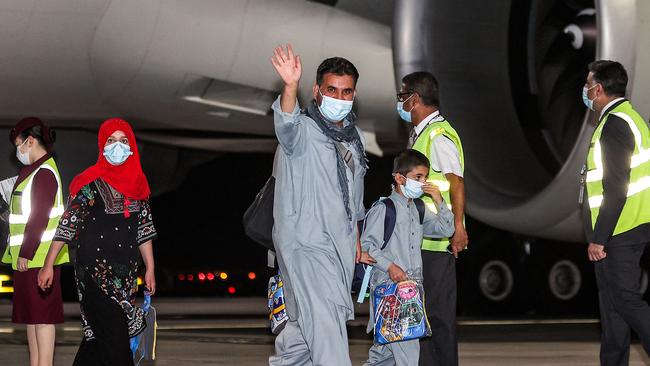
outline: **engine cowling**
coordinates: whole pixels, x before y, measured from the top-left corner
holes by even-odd
[[[429,70],[437,76],[441,89],[441,111],[456,127],[462,137],[466,158],[467,213],[492,226],[536,237],[573,241],[584,241],[578,203],[580,173],[597,117],[585,108],[581,100],[581,89],[587,74],[587,64],[596,59],[612,59],[624,64],[630,76],[628,95],[643,115],[648,115],[649,88],[636,81],[649,72],[640,62],[648,53],[647,41],[636,36],[648,28],[646,19],[650,16],[650,5],[643,1],[625,0],[615,2],[602,0],[536,0],[487,2],[479,0],[448,1],[440,0],[396,1],[393,29],[394,64],[398,87],[403,75],[419,70]]]

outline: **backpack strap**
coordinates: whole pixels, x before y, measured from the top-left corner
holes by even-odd
[[[419,215],[420,223],[421,224],[423,224],[424,220],[425,212],[425,204],[423,200],[418,198],[419,199],[414,199],[413,201],[416,206]]]
[[[386,209],[384,221],[384,230],[383,243],[380,250],[382,250],[386,247],[393,233],[396,223],[396,208],[394,202],[389,198],[384,198],[381,202],[385,205]]]
[[[384,198],[374,203],[373,207],[378,204],[383,203],[386,209],[384,220],[384,233],[382,245],[380,249],[383,250],[388,243],[393,233],[396,223],[396,210],[394,202],[389,198]],[[358,263],[355,268],[355,272],[352,285],[354,290],[356,281],[361,281],[357,303],[363,303],[366,295],[373,266],[366,266]],[[366,219],[363,222],[363,230],[365,230]]]

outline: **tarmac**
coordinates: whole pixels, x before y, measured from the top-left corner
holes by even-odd
[[[157,299],[154,304],[158,311],[158,332],[156,361],[144,361],[141,365],[175,366],[208,365],[250,366],[267,364],[267,357],[273,353],[274,336],[269,332],[265,309],[265,299],[257,298],[226,299],[220,298],[203,298],[199,299]],[[595,319],[459,319],[459,356],[461,365],[503,366],[518,365],[598,365],[599,333],[599,322]],[[5,299],[0,302],[0,365],[29,365],[24,326],[15,325],[10,322],[11,306]],[[70,303],[65,306],[66,322],[57,327],[57,344],[54,366],[71,365],[81,337],[77,304]],[[350,351],[353,365],[361,365],[366,358],[368,349],[372,343],[370,336],[364,333],[367,316],[363,314],[348,324]],[[632,346],[630,365],[650,366],[650,360],[636,341]]]

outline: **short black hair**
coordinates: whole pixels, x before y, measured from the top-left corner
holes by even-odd
[[[319,86],[322,84],[325,73],[332,73],[341,76],[345,75],[349,75],[353,77],[355,85],[356,86],[359,76],[358,70],[356,68],[351,62],[344,58],[340,57],[333,57],[324,60],[319,66],[317,70],[317,77],[316,81]]]
[[[38,141],[40,145],[47,149],[52,146],[56,139],[56,134],[54,130],[50,128],[39,126],[34,126],[27,129],[19,134],[17,135],[24,141],[30,136]]]
[[[396,156],[394,160],[393,170],[393,174],[400,174],[404,176],[418,166],[424,166],[428,169],[430,168],[430,164],[429,160],[425,155],[418,151],[413,149],[407,149]]]
[[[614,96],[621,97],[625,96],[628,79],[627,73],[623,65],[616,61],[604,60],[598,60],[590,63],[588,66],[589,71],[593,73],[593,78],[595,82],[601,84],[605,92],[609,96]]]
[[[418,72],[414,72],[403,77],[401,82],[404,84],[406,91],[417,93],[422,101],[425,105],[439,107],[439,87],[437,79],[430,72],[422,71]]]

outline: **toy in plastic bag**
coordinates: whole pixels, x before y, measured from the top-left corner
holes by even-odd
[[[155,308],[151,304],[151,296],[149,292],[145,291],[144,296],[144,301],[142,306],[145,316],[145,322],[147,325],[143,332],[130,339],[130,347],[133,354],[135,366],[139,365],[142,360],[155,360],[156,339],[157,325]]]
[[[375,321],[374,330],[374,341],[378,344],[384,344],[421,338],[432,335],[424,307],[424,292],[420,281],[408,280],[397,283],[390,281],[377,285],[373,292],[374,317]]]
[[[278,275],[272,276],[269,281],[268,288],[268,306],[271,332],[276,335],[280,333],[288,320],[288,316],[286,312],[286,307],[284,299],[283,283],[280,272]]]

